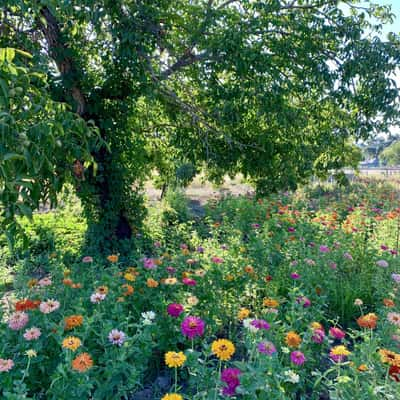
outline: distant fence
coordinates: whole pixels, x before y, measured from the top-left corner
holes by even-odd
[[[368,176],[380,176],[384,177],[395,176],[400,174],[400,167],[367,167],[369,168],[363,167],[365,168],[360,168],[359,167],[358,174]],[[346,169],[345,168],[344,173],[349,177],[355,176],[357,174],[354,170],[350,169]]]

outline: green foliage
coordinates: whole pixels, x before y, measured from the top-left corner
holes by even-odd
[[[164,183],[175,179],[181,164],[189,162],[198,170],[205,168],[209,178],[217,182],[226,174],[233,176],[240,172],[264,192],[294,187],[313,176],[355,161],[348,143],[387,130],[398,118],[398,91],[392,78],[400,61],[399,37],[392,33],[385,42],[378,37],[383,24],[391,19],[390,8],[369,3],[360,8],[355,1],[348,2],[345,10],[337,1],[252,1],[160,0],[149,2],[84,0],[78,3],[54,1],[26,3],[22,0],[7,0],[10,6],[0,11],[0,17],[4,22],[0,37],[0,46],[28,50],[32,55],[32,68],[47,76],[49,86],[35,94],[44,99],[45,119],[46,138],[37,143],[39,156],[51,154],[39,171],[43,183],[31,192],[29,179],[20,180],[21,191],[27,198],[15,198],[16,188],[6,200],[12,209],[7,219],[18,213],[29,214],[39,198],[54,199],[75,159],[92,162],[75,165],[78,178],[74,184],[83,203],[93,244],[102,249],[116,248],[116,240],[129,238],[139,229],[144,215],[140,193],[143,182],[157,168]],[[107,147],[96,149],[87,146],[82,123],[67,111],[60,112],[60,102],[68,104],[87,122],[93,121]],[[11,141],[5,165],[28,163],[18,141]],[[13,98],[20,99],[23,92],[35,84],[29,79],[29,84],[13,86]],[[17,124],[25,122],[26,113],[17,100]],[[67,136],[59,148],[55,130]],[[3,62],[3,73],[9,74],[10,62]],[[57,107],[49,107],[49,97],[57,100]],[[63,125],[47,122],[48,115]]]
[[[396,166],[400,165],[400,141],[396,141],[384,149],[380,154],[380,156],[385,163],[389,166]]]

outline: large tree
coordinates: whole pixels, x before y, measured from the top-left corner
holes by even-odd
[[[398,116],[398,92],[393,76],[400,57],[398,37],[394,35],[384,42],[378,36],[379,24],[391,18],[389,9],[352,1],[324,0],[76,0],[66,1],[6,0],[1,15],[0,46],[18,48],[33,55],[32,61],[21,61],[28,67],[47,72],[48,88],[54,103],[67,103],[78,116],[98,129],[103,145],[90,150],[92,159],[78,156],[69,166],[78,194],[81,198],[92,230],[102,246],[118,238],[129,238],[142,215],[140,192],[142,182],[155,167],[161,167],[170,159],[190,160],[195,165],[205,165],[211,178],[218,179],[226,173],[233,174],[240,172],[253,180],[259,189],[273,190],[294,187],[314,173],[322,174],[330,169],[341,167],[349,158],[346,151],[352,139],[365,138],[388,127]],[[30,171],[29,180],[40,180],[41,176]],[[18,152],[8,147],[7,153]]]

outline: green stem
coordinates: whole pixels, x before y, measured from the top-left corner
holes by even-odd
[[[218,367],[218,378],[216,382],[214,397],[214,400],[216,400],[217,399],[218,387],[219,382],[221,374],[221,370],[222,364],[221,360],[219,360]]]
[[[177,367],[174,368],[175,372],[175,379],[174,390],[176,394],[177,391]]]
[[[20,384],[22,384],[29,369],[30,365],[30,363],[31,359],[29,357],[28,360],[27,366],[25,370],[22,378]]]

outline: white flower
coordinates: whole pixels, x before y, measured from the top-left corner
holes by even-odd
[[[93,303],[97,304],[104,300],[106,296],[106,294],[99,293],[95,292],[90,297],[90,301]]]
[[[250,324],[254,320],[251,318],[247,318],[243,320],[243,326],[251,332],[257,332],[258,330],[257,328]]]
[[[300,378],[298,374],[291,370],[287,370],[289,371],[284,371],[284,374],[286,377],[285,381],[295,384],[299,382]]]
[[[289,354],[290,353],[290,349],[287,347],[282,347],[281,350],[284,354]]]
[[[146,319],[151,321],[155,319],[156,315],[155,312],[151,311],[147,311],[149,312],[145,312],[141,313],[142,318]]]

